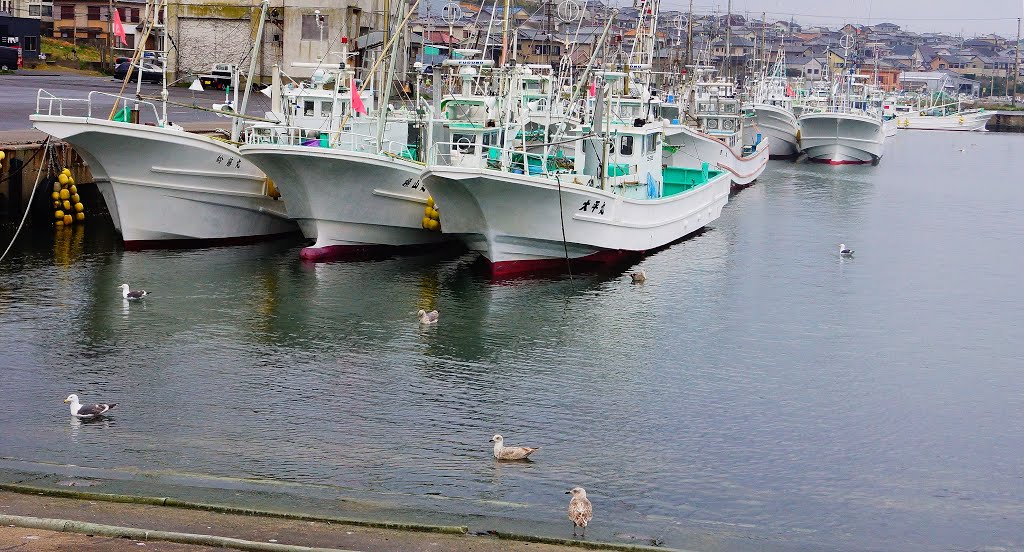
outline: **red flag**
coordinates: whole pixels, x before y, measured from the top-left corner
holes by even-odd
[[[357,87],[353,81],[353,85],[351,87],[351,102],[353,111],[364,114],[367,114],[367,111],[363,103]]]
[[[792,97],[796,96],[796,94],[789,84],[787,84],[786,88],[785,93],[787,97]]]
[[[596,96],[596,81],[592,81],[589,90],[589,95],[592,96]]]
[[[127,45],[126,35],[118,10],[115,8],[113,11],[113,32],[115,36],[119,39],[120,43]]]

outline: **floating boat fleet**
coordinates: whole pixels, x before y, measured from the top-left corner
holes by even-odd
[[[865,76],[844,73],[808,89],[787,78],[782,54],[748,82],[744,90],[700,60],[680,79],[653,72],[658,1],[641,0],[636,37],[628,52],[604,30],[585,68],[515,63],[515,48],[502,47],[500,59],[483,55],[495,49],[464,49],[435,69],[435,95],[395,106],[389,103],[401,32],[389,32],[375,65],[361,81],[349,61],[346,39],[340,53],[326,55],[307,82],[285,84],[276,66],[268,88],[272,108],[261,117],[245,116],[251,85],[238,100],[240,75],[233,75],[231,108],[232,126],[229,136],[193,134],[168,121],[166,83],[160,98],[131,97],[91,92],[86,99],[60,98],[40,89],[34,127],[72,144],[89,166],[126,247],[172,246],[195,241],[210,244],[257,240],[299,230],[312,244],[301,251],[302,259],[317,261],[385,251],[427,248],[459,242],[484,257],[495,277],[613,261],[663,248],[704,228],[719,217],[732,189],[750,185],[763,173],[769,158],[805,155],[810,160],[835,164],[878,163],[897,129],[947,128],[978,131],[991,114],[944,104],[909,107],[886,95]],[[147,5],[146,27],[159,27],[168,0],[156,0]],[[256,39],[250,56],[252,76],[261,40]]]

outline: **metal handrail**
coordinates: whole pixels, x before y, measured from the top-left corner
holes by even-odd
[[[568,168],[549,168],[549,162],[559,160],[554,155],[540,153],[532,153],[517,149],[502,148],[497,146],[473,144],[462,142],[438,142],[431,145],[428,151],[428,164],[436,166],[466,166],[534,176],[546,176],[573,171]],[[493,155],[490,151],[497,151],[498,155]],[[531,164],[530,160],[536,160],[537,164]]]
[[[401,156],[409,146],[393,140],[385,140],[380,151],[376,146],[376,137],[347,131],[333,131],[310,127],[275,125],[253,125],[244,131],[244,144],[266,144],[296,146],[313,146],[315,141],[318,145],[321,136],[327,135],[329,142],[329,147],[354,152],[388,154]]]
[[[92,118],[94,96],[103,96],[117,99],[126,102],[133,102],[136,106],[145,105],[152,109],[154,119],[158,122],[162,121],[155,105],[151,102],[131,97],[99,91],[91,91],[86,98],[73,98],[56,96],[42,88],[37,93],[36,114],[54,115],[55,108],[57,116],[65,116],[65,103],[69,104],[68,108],[69,112],[75,106],[80,106],[84,104],[86,118]]]

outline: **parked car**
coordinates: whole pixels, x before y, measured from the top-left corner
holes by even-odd
[[[5,71],[9,70],[12,71],[18,69],[19,54],[19,50],[15,48],[5,47],[0,47],[0,69]]]
[[[158,66],[148,63],[141,63],[141,69],[137,64],[132,74],[132,81],[136,81],[136,79],[141,78],[143,82],[158,83],[162,82],[163,76],[163,70]],[[130,61],[119,64],[114,71],[114,78],[118,80],[124,80],[131,65]]]

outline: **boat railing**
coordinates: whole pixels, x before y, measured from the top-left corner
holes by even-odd
[[[86,98],[74,98],[57,96],[41,88],[37,93],[36,113],[41,115],[74,116],[93,118],[93,107],[97,108],[97,115],[101,114],[104,119],[112,118],[116,120],[117,116],[110,117],[110,111],[113,105],[123,103],[125,107],[116,112],[120,113],[126,108],[129,112],[137,110],[141,112],[142,106],[146,106],[147,113],[151,109],[154,121],[161,121],[155,104],[151,102],[121,95],[97,91],[91,91]],[[98,97],[107,98],[114,100],[101,102]],[[122,118],[126,122],[131,120],[127,114]]]
[[[390,155],[415,159],[415,152],[407,145],[397,141],[385,139],[378,150],[377,137],[348,131],[333,131],[308,127],[273,125],[253,125],[245,130],[243,138],[246,144],[264,144],[332,148],[355,152]]]
[[[432,145],[429,151],[428,162],[433,165],[495,170],[517,174],[527,174],[532,176],[560,174],[574,172],[574,162],[572,158],[564,155],[564,151],[545,148],[545,152],[530,152],[519,149],[503,148],[491,145],[484,145],[461,142],[439,142]]]

